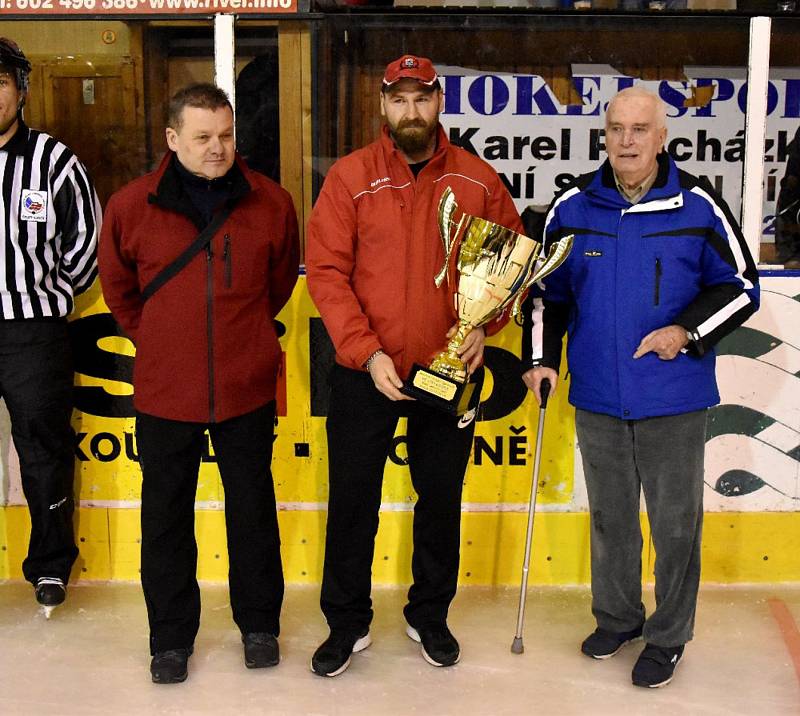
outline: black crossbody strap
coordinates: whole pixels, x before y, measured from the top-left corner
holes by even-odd
[[[175,259],[157,274],[155,278],[143,288],[141,296],[144,303],[167,282],[187,266],[192,259],[210,243],[216,233],[233,211],[234,205],[226,204],[214,217],[210,223],[204,228],[193,242]]]

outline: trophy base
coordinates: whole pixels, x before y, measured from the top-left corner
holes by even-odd
[[[471,382],[462,383],[434,372],[428,368],[418,364],[414,364],[408,378],[400,390],[404,394],[426,404],[455,416],[462,415],[467,411],[475,388],[475,383]]]

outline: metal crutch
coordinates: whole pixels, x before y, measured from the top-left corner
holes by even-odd
[[[537,495],[545,413],[551,385],[549,379],[543,379],[540,385],[540,394],[541,398],[536,443],[528,517],[524,563],[523,563],[516,630],[515,636],[511,646],[511,653],[520,654],[524,652],[523,637],[523,627],[526,602],[528,576],[533,535],[534,519]]]

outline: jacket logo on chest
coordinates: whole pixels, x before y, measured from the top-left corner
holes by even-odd
[[[47,218],[48,192],[44,191],[26,189],[22,191],[20,218],[23,221],[46,222]]]
[[[370,188],[374,188],[380,184],[390,181],[390,177],[382,177],[384,178],[377,179],[371,182],[370,183]]]
[[[588,257],[599,257],[603,255],[601,251],[593,250],[588,250],[584,252],[584,255]]]

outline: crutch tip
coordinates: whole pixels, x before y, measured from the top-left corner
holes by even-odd
[[[524,652],[524,648],[523,641],[521,637],[515,637],[511,646],[511,652],[515,654],[521,654]]]

